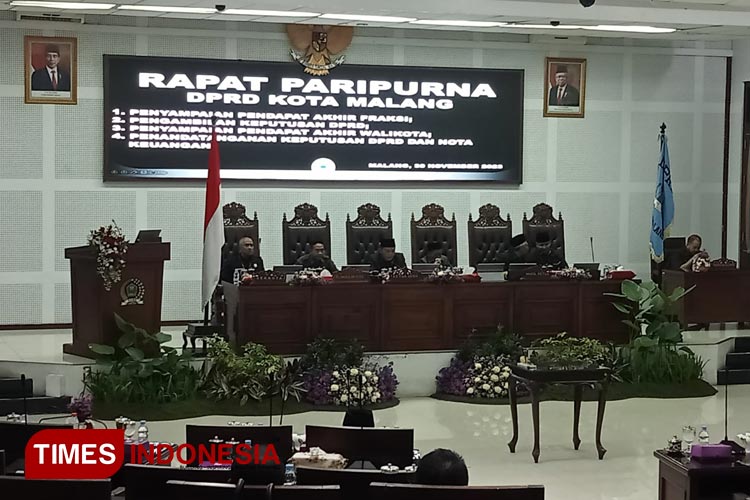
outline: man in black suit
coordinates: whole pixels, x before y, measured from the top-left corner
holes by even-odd
[[[548,104],[550,106],[571,106],[575,107],[580,106],[580,97],[579,90],[568,83],[568,73],[567,68],[563,66],[559,66],[555,74],[556,81],[556,85],[549,89]]]
[[[60,56],[60,52],[58,47],[54,45],[48,45],[46,48],[46,63],[45,67],[34,71],[31,78],[31,90],[38,91],[58,91],[69,92],[71,88],[70,76],[59,68]]]
[[[256,254],[253,238],[245,236],[239,240],[237,249],[226,258],[222,264],[221,275],[221,280],[226,282],[233,283],[234,279],[235,270],[240,269],[242,270],[239,277],[241,281],[243,274],[252,274],[256,272],[264,271],[264,264],[262,258]]]
[[[533,262],[541,268],[552,270],[562,270],[568,267],[567,262],[558,255],[551,247],[552,242],[550,234],[546,231],[539,231],[536,235],[535,247],[529,256],[529,260]]]
[[[385,269],[402,269],[407,268],[404,255],[395,251],[396,244],[394,239],[390,238],[386,238],[381,241],[379,250],[371,264],[370,271],[380,272]]]
[[[309,253],[299,258],[296,262],[297,265],[301,265],[305,269],[326,269],[332,274],[338,271],[337,267],[330,257],[326,253],[325,244],[321,241],[316,241],[311,244]]]

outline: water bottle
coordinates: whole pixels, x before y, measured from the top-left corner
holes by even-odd
[[[709,434],[706,425],[702,425],[701,430],[698,435],[698,440],[700,444],[708,444],[709,442]]]
[[[285,467],[285,485],[296,485],[296,479],[295,464],[288,463]]]
[[[148,428],[145,420],[141,420],[139,426],[137,430],[137,439],[138,443],[144,443],[148,442]]]

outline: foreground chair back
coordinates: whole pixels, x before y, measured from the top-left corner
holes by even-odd
[[[300,466],[296,468],[297,485],[336,485],[340,487],[343,497],[347,499],[365,500],[370,498],[370,483],[411,483],[416,473],[412,472],[384,473],[378,470],[346,469],[329,469]]]
[[[370,498],[374,500],[544,500],[544,487],[539,485],[517,486],[481,486],[475,487],[418,485],[414,484],[408,485],[377,483],[373,483],[370,488]]]
[[[125,489],[125,500],[163,500],[167,492],[167,482],[171,480],[222,483],[228,483],[231,477],[231,471],[227,469],[185,468],[176,468],[167,466],[126,464],[122,469],[123,485]]]
[[[411,465],[413,461],[414,437],[414,429],[364,428],[317,426],[307,425],[306,430],[306,442],[309,448],[318,447],[330,453],[340,453],[351,462],[359,460],[370,461],[378,468],[389,463],[396,465],[401,468]]]
[[[164,499],[185,500],[299,500],[343,500],[339,486],[244,486],[238,496],[237,486],[233,484],[227,484],[200,482],[169,481],[167,485],[168,491]]]
[[[111,496],[111,484],[109,480],[33,480],[18,476],[2,476],[0,480],[0,489],[3,498],[32,500],[41,499],[52,499],[109,500]]]

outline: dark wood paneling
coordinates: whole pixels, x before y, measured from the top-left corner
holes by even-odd
[[[451,285],[453,313],[453,325],[451,339],[451,345],[456,346],[465,341],[473,329],[490,329],[495,328],[499,325],[503,325],[506,331],[512,331],[513,292],[515,288],[505,283],[488,283],[478,287],[474,284],[456,285]]]
[[[579,324],[575,332],[577,336],[594,338],[605,341],[613,341],[617,343],[626,343],[629,339],[628,329],[622,321],[626,317],[615,310],[613,303],[613,297],[606,296],[605,293],[620,293],[620,282],[614,281],[610,282],[605,281],[601,282],[582,282],[579,288],[580,292],[579,299],[579,312],[578,316]]]
[[[441,349],[447,348],[445,337],[445,306],[447,288],[451,285],[421,284],[417,285],[399,285],[383,287],[382,337],[384,350],[408,350]]]
[[[549,335],[565,331],[573,335],[576,333],[578,308],[578,282],[548,281],[531,281],[529,282],[517,282],[515,292],[515,305],[514,328],[515,333],[533,336],[538,335]]]
[[[514,282],[440,285],[428,283],[379,285],[342,283],[300,288],[285,286],[253,286],[240,288],[240,322],[239,343],[254,341],[266,344],[273,353],[296,354],[303,352],[307,343],[317,336],[360,339],[372,351],[409,351],[455,349],[463,343],[472,328],[493,328],[502,323],[508,331],[529,335],[548,335],[566,331],[571,335],[591,335],[604,340],[620,340],[626,337],[626,329],[620,322],[622,317],[601,294],[619,289],[619,282],[532,281]]]
[[[376,350],[381,344],[380,333],[381,329],[380,320],[380,290],[378,285],[338,285],[322,286],[312,294],[312,335],[330,338],[347,339],[355,338],[364,344],[368,350]]]
[[[238,343],[243,344],[250,342],[262,343],[275,353],[302,353],[311,338],[310,331],[311,326],[310,313],[311,287],[262,286],[243,288],[240,294]]]
[[[747,292],[750,288],[750,271],[746,270],[712,271],[700,273],[685,273],[678,271],[665,271],[663,275],[663,288],[668,292],[679,286],[688,289],[695,286],[694,290],[683,299],[679,312],[680,321],[684,324],[700,323],[745,322],[750,321],[750,296]]]

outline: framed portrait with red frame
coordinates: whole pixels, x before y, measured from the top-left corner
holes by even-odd
[[[586,59],[560,58],[546,58],[545,63],[544,109],[543,113],[545,117],[560,117],[583,118],[585,113]]]
[[[77,39],[73,38],[30,36],[24,36],[24,46],[25,104],[77,104]]]

